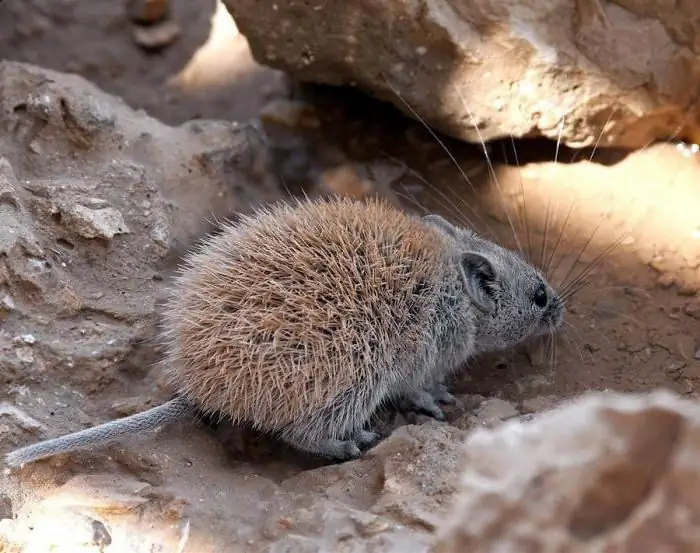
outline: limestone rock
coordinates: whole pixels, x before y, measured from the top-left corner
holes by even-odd
[[[694,2],[653,2],[649,0],[507,0],[503,2],[448,0],[315,0],[310,2],[265,0],[224,0],[242,33],[247,36],[257,61],[285,71],[301,80],[336,85],[354,85],[410,113],[403,100],[431,125],[449,135],[475,142],[513,135],[559,137],[570,146],[598,145],[643,146],[654,138],[684,135],[696,142],[700,108],[693,98],[700,83],[700,22]]]
[[[185,248],[210,229],[210,221],[227,217],[238,210],[251,208],[235,190],[251,182],[246,164],[259,141],[232,123],[202,121],[173,128],[134,110],[80,77],[8,61],[0,62],[0,353],[0,378],[5,394],[4,420],[10,421],[0,443],[2,449],[19,442],[18,433],[43,434],[46,410],[55,407],[62,414],[51,422],[52,433],[80,428],[74,400],[71,409],[61,408],[61,395],[90,394],[113,382],[120,370],[145,371],[152,364],[137,347],[153,334],[162,278]],[[266,198],[263,190],[247,185],[250,200]],[[62,384],[35,391],[33,384],[42,379]],[[39,419],[31,428],[20,421]]]
[[[698,527],[700,472],[697,460],[700,455],[700,407],[669,392],[657,392],[646,395],[592,394],[538,416],[526,423],[510,421],[494,429],[478,429],[467,438],[460,489],[451,515],[439,532],[432,553],[492,553],[504,551],[537,551],[549,553],[604,551],[611,553],[664,551],[670,553],[696,551],[700,546]]]

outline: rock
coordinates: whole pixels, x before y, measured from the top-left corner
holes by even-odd
[[[137,509],[148,501],[144,493],[149,488],[149,484],[132,479],[110,475],[79,475],[74,477],[53,492],[41,502],[43,506],[59,509],[71,509],[77,507],[103,513],[120,513]]]
[[[63,216],[62,222],[66,227],[74,229],[76,233],[85,238],[100,238],[108,240],[118,234],[126,234],[130,232],[129,228],[124,221],[121,213],[116,209],[109,207],[104,207],[93,209],[82,205],[76,204],[64,208],[60,212]]]
[[[412,115],[412,109],[434,127],[451,136],[474,142],[505,137],[545,136],[573,146],[595,145],[602,146],[644,147],[655,138],[682,137],[698,143],[700,107],[691,93],[700,86],[700,28],[693,3],[651,3],[646,0],[623,0],[612,2],[597,0],[557,0],[553,2],[425,0],[395,2],[328,0],[309,2],[280,2],[273,0],[223,0],[260,62],[281,70],[302,81],[356,86]]]
[[[171,44],[174,40],[178,38],[181,32],[180,26],[176,23],[172,21],[163,21],[163,22],[145,27],[134,27],[133,32],[134,41],[144,50],[153,51],[161,50]]]
[[[556,406],[559,402],[559,399],[553,396],[538,396],[526,399],[521,402],[520,409],[521,412],[527,414],[533,414],[549,410]]]
[[[612,553],[651,551],[684,552],[700,549],[700,535],[696,532],[700,473],[696,460],[700,454],[700,407],[669,392],[655,392],[644,395],[628,395],[616,393],[591,394],[538,416],[529,422],[509,421],[494,429],[474,430],[465,443],[460,488],[449,517],[439,530],[431,553],[482,553],[502,551],[546,551],[550,553],[601,551]]]
[[[473,413],[467,412],[456,420],[453,424],[458,428],[465,430],[478,427],[493,427],[501,422],[520,415],[517,409],[510,403],[504,400],[496,398],[489,398],[480,403]]]
[[[459,445],[464,434],[455,428],[433,422],[421,425],[400,427],[386,440],[375,447],[373,454],[383,457],[383,468],[384,482],[380,498],[374,506],[372,512],[385,515],[404,525],[434,530],[441,520],[455,490],[455,483],[457,479],[457,468],[460,457]]]
[[[265,528],[266,537],[271,541],[271,548],[264,551],[306,551],[305,547],[318,551],[375,551],[385,553],[427,553],[433,529],[444,518],[455,490],[463,433],[447,425],[427,424],[419,426],[404,426],[399,428],[360,459],[305,471],[283,482],[280,486],[286,494],[286,500],[278,497],[274,508],[270,508]]]

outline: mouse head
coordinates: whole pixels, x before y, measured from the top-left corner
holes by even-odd
[[[539,271],[516,253],[483,238],[471,230],[458,227],[437,215],[428,215],[422,218],[425,223],[453,239],[457,268],[463,291],[475,307],[477,318],[475,344],[476,353],[508,349],[528,339],[553,333],[562,324],[565,308],[558,294]]]

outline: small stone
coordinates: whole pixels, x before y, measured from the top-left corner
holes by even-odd
[[[15,354],[19,360],[24,363],[31,364],[34,360],[34,355],[32,350],[29,346],[15,349]]]
[[[516,408],[509,402],[496,398],[489,398],[480,405],[475,414],[477,421],[480,426],[491,427],[503,421],[519,416],[520,414]]]
[[[111,407],[116,416],[121,417],[126,417],[145,410],[153,406],[154,402],[152,397],[148,396],[138,396],[119,400],[112,403]]]
[[[92,209],[79,204],[75,204],[61,209],[65,226],[74,230],[81,236],[88,239],[99,238],[108,240],[119,234],[125,234],[130,233],[130,230],[124,221],[120,212],[114,208],[108,207],[96,209]]]
[[[150,488],[150,484],[130,478],[98,474],[94,475],[79,475],[72,478],[41,502],[45,505],[68,510],[74,507],[98,510],[103,513],[111,513],[116,514],[129,512],[148,502],[148,498],[143,496],[144,492]]]
[[[16,306],[13,299],[9,293],[4,293],[0,298],[0,310],[11,311],[15,310]]]
[[[31,334],[24,334],[20,336],[20,339],[25,343],[31,345],[35,343],[36,342],[36,338]]]
[[[133,29],[133,36],[136,43],[145,50],[152,51],[159,50],[169,45],[180,35],[181,29],[175,22],[169,21],[165,21],[149,27],[138,27]]]
[[[686,363],[682,362],[673,362],[664,367],[664,372],[669,373],[677,373],[681,371],[682,369],[686,367]],[[697,359],[698,352],[695,353],[696,359]]]
[[[141,24],[151,24],[156,23],[162,20],[167,16],[169,9],[169,5],[167,0],[126,0],[125,5],[127,15],[133,22]]]
[[[33,433],[45,431],[46,427],[41,423],[24,412],[15,406],[5,402],[0,404],[0,416],[5,416],[11,419],[21,428]]]
[[[91,525],[93,532],[92,538],[92,542],[101,552],[112,543],[112,539],[111,535],[105,526],[102,522],[96,519],[91,519]]]
[[[466,395],[459,396],[460,401],[461,400],[463,408],[468,411],[472,411],[476,409],[486,401],[486,397],[482,395],[478,394],[470,394]]]
[[[549,396],[539,396],[524,400],[521,404],[521,412],[529,414],[533,413],[537,413],[548,410],[556,406],[557,402],[556,398]]]

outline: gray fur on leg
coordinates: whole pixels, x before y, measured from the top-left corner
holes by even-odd
[[[443,411],[438,405],[431,392],[424,389],[418,389],[402,397],[399,403],[399,407],[404,410],[411,411],[416,411],[424,413],[438,420],[445,420],[445,416]]]

